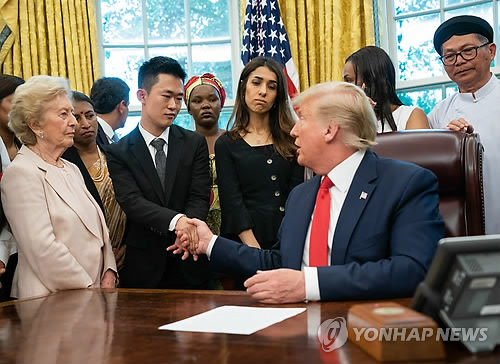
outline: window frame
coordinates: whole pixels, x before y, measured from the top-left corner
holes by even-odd
[[[492,3],[493,13],[494,42],[498,45],[499,35],[498,27],[499,23],[498,5],[500,0],[473,0],[463,3],[449,6],[445,6],[445,0],[439,0],[440,5],[439,9],[423,10],[409,14],[395,15],[395,9],[394,0],[386,0],[384,8],[379,10],[380,23],[385,25],[381,30],[382,36],[380,40],[380,46],[387,51],[392,60],[396,66],[399,62],[397,56],[397,47],[396,24],[398,20],[425,15],[435,14],[440,13],[440,24],[445,20],[445,11],[455,10],[488,3]],[[442,98],[446,99],[446,88],[455,84],[444,71],[442,76],[431,77],[412,80],[399,80],[399,68],[396,67],[397,76],[396,81],[396,89],[397,93],[404,92],[421,91],[436,88],[441,88],[442,94]],[[490,68],[497,77],[500,75],[500,58],[498,46],[495,58],[495,67]]]
[[[224,0],[228,3],[229,9],[229,23],[230,33],[229,37],[222,37],[211,40],[192,40],[191,36],[189,16],[186,16],[186,41],[175,41],[150,44],[148,42],[147,15],[146,0],[140,0],[142,8],[142,12],[141,16],[143,29],[143,43],[139,44],[115,43],[105,44],[104,40],[101,7],[101,0],[97,0],[95,5],[98,53],[101,76],[105,76],[105,49],[116,48],[144,49],[144,59],[149,60],[149,52],[151,48],[158,48],[172,46],[187,46],[188,69],[186,70],[187,76],[186,80],[192,76],[192,47],[200,45],[221,44],[230,44],[231,48],[231,72],[233,95],[236,95],[236,91],[240,73],[243,67],[240,57],[241,40],[240,39],[240,13],[239,2],[232,0]],[[136,105],[131,105],[130,112],[130,116],[135,116],[140,115],[141,107]],[[234,99],[227,99],[224,107],[231,108],[234,106]],[[189,4],[191,0],[184,0],[184,7],[186,14],[189,14]],[[186,106],[183,102],[181,113],[187,112]],[[130,95],[131,98],[136,95]]]

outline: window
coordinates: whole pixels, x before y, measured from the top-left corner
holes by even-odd
[[[500,10],[500,0],[486,1],[472,0],[386,0],[387,37],[381,44],[390,54],[396,66],[398,75],[397,85],[399,98],[406,104],[419,106],[428,114],[439,101],[457,90],[456,85],[448,78],[433,46],[433,38],[435,30],[444,21],[454,16],[461,15],[473,15],[481,17],[489,22],[494,28],[496,40],[500,31],[498,17]],[[495,67],[499,62],[498,54],[492,65],[494,74],[500,74],[500,67]]]
[[[206,72],[210,72],[220,79],[226,90],[229,108],[221,113],[220,124],[224,129],[231,112],[232,100],[241,68],[239,56],[239,10],[237,1],[225,0],[102,0],[97,2],[97,21],[100,44],[100,56],[103,75],[109,77],[120,77],[130,86],[131,113],[126,125],[118,134],[124,135],[135,127],[140,117],[140,105],[136,97],[138,69],[144,61],[158,55],[165,55],[176,59],[184,68],[189,77]],[[189,129],[193,129],[193,122],[184,107],[175,122]]]

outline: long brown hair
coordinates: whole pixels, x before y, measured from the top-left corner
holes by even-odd
[[[228,135],[233,139],[237,139],[248,133],[249,116],[248,107],[245,100],[246,87],[249,75],[258,68],[264,66],[276,74],[278,84],[276,98],[272,107],[269,112],[269,126],[275,150],[286,159],[295,159],[297,147],[295,146],[293,137],[289,134],[295,123],[289,103],[287,88],[285,77],[280,64],[272,58],[258,57],[248,63],[241,72],[233,112],[228,123]],[[234,123],[230,130],[229,126],[233,120]]]

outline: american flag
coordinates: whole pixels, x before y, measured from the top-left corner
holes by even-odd
[[[288,92],[291,98],[298,93],[299,87],[299,79],[297,70],[291,56],[289,41],[285,29],[280,13],[279,6],[277,0],[246,0],[246,9],[244,23],[243,38],[241,54],[242,61],[246,65],[249,61],[258,56],[271,57],[283,65],[283,70],[287,78],[288,84]]]

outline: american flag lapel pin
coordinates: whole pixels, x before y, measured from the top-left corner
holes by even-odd
[[[366,200],[368,195],[366,192],[362,191],[360,195],[359,199],[363,199]]]

